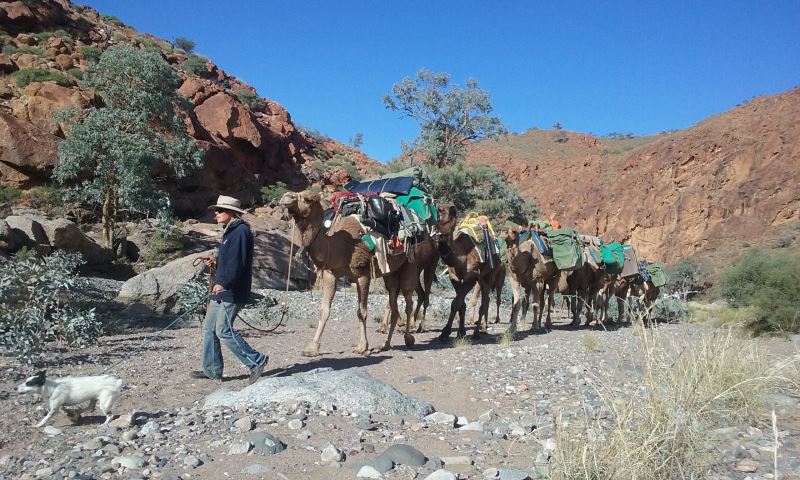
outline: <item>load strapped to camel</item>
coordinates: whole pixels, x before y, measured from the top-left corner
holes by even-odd
[[[642,275],[645,281],[649,281],[656,287],[660,288],[666,285],[668,281],[668,278],[664,270],[662,265],[656,263],[642,262],[641,265],[641,269]]]
[[[419,167],[414,167],[385,177],[358,182],[352,181],[345,186],[348,192],[337,192],[332,199],[334,213],[342,217],[354,215],[364,228],[365,233],[362,240],[371,250],[375,251],[381,271],[387,274],[389,266],[388,256],[404,253],[411,259],[414,253],[414,246],[435,228],[437,220],[437,212],[432,196],[425,191],[427,180]]]
[[[632,246],[628,244],[623,244],[623,265],[620,277],[627,279],[635,278],[640,275],[640,268],[636,253]]]
[[[555,263],[557,268],[562,271],[571,271],[580,269],[584,263],[584,255],[577,231],[570,228],[559,228],[551,231],[548,236],[549,237]]]
[[[624,249],[623,245],[617,242],[614,242],[602,245],[600,248],[601,257],[602,261],[606,268],[606,271],[612,274],[619,274],[622,272],[624,263]]]
[[[467,216],[459,225],[454,234],[455,239],[461,235],[467,235],[473,242],[479,257],[480,264],[488,261],[490,268],[494,268],[494,255],[500,255],[500,250],[493,227],[486,216],[477,214],[476,212],[469,212]]]

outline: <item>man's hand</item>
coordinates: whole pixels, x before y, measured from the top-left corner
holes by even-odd
[[[207,267],[211,268],[215,266],[216,264],[216,258],[214,257],[203,257],[203,262]]]
[[[218,284],[214,284],[212,288],[212,293],[214,294],[218,294],[224,291],[225,291],[225,289],[222,285]]]

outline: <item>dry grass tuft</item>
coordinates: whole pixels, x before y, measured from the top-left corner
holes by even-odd
[[[468,336],[464,336],[462,337],[458,337],[453,341],[453,345],[457,350],[461,350],[465,349],[471,345],[472,345],[472,338]]]
[[[498,337],[498,344],[503,347],[510,347],[514,342],[515,336],[514,332],[509,329],[504,332],[503,334]]]
[[[584,335],[581,341],[586,350],[590,352],[596,352],[599,348],[599,341],[597,335],[592,333],[588,333]]]
[[[786,387],[797,389],[796,381],[786,377],[796,371],[800,354],[778,364],[770,364],[764,352],[752,341],[743,339],[727,328],[675,342],[662,338],[657,328],[645,329],[639,321],[639,338],[643,352],[643,373],[637,395],[623,395],[601,385],[595,388],[612,415],[610,421],[586,419],[582,424],[565,425],[559,421],[556,426],[557,449],[552,474],[553,479],[608,479],[612,478],[661,479],[704,478],[713,462],[714,429],[751,421],[763,412],[763,394]]]
[[[756,309],[752,307],[738,308],[714,304],[705,304],[692,302],[689,305],[690,312],[689,321],[708,324],[719,327],[732,325],[740,328],[747,323],[753,321],[756,317]]]

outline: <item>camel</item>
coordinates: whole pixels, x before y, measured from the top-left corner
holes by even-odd
[[[531,294],[536,307],[538,301],[538,312],[534,310],[534,317],[531,324],[531,331],[537,331],[541,329],[541,322],[544,311],[545,293],[548,292],[549,298],[546,321],[546,328],[552,328],[551,307],[559,276],[555,263],[546,261],[532,239],[519,243],[519,230],[513,228],[507,230],[504,234],[506,243],[508,247],[507,256],[513,295],[513,302],[510,322],[512,331],[516,329],[520,307],[522,308],[522,320],[524,320]],[[520,290],[524,290],[525,298],[523,302],[520,297]]]
[[[424,325],[427,309],[429,305],[429,299],[432,286],[440,256],[436,244],[430,237],[426,237],[424,241],[417,244],[414,256],[414,262],[417,266],[417,270],[422,273],[422,278],[419,280],[415,291],[417,295],[417,304],[412,317],[406,317],[406,322],[411,321],[410,329],[420,333],[424,331]],[[380,334],[387,332],[391,311],[391,307],[387,304],[383,314],[381,322],[377,330]],[[420,309],[422,309],[422,317],[419,316]],[[400,327],[405,324],[399,323]]]
[[[457,312],[459,316],[458,337],[466,336],[465,322],[465,312],[466,308],[465,299],[477,282],[480,286],[482,299],[479,316],[488,314],[490,287],[497,274],[501,264],[499,255],[494,255],[494,267],[490,267],[489,262],[480,263],[478,253],[475,249],[472,240],[465,235],[461,235],[454,239],[454,234],[457,222],[457,212],[455,206],[441,205],[438,208],[438,218],[437,227],[440,234],[438,241],[439,251],[443,262],[447,265],[451,282],[456,292],[456,296],[451,303],[451,308],[448,320],[439,337],[439,341],[446,341],[452,331],[452,324]],[[475,325],[474,336],[480,335],[480,325]]]
[[[302,352],[304,356],[318,356],[321,338],[330,313],[330,308],[336,289],[336,278],[345,277],[356,282],[359,305],[357,314],[359,321],[359,341],[354,352],[365,355],[369,349],[366,330],[367,312],[367,302],[371,278],[381,274],[375,262],[374,255],[361,240],[363,229],[354,217],[345,217],[331,227],[327,233],[323,233],[323,211],[318,193],[311,191],[285,193],[279,203],[294,220],[297,228],[294,239],[304,247],[321,276],[320,282],[323,290],[319,322],[314,336]],[[401,291],[406,301],[406,315],[410,316],[412,307],[411,296],[418,282],[418,273],[416,265],[408,262],[405,255],[389,256],[390,273],[383,277],[388,292],[391,311],[390,327],[383,349],[391,349],[391,339],[398,317],[397,297]],[[414,340],[407,325],[404,337],[406,345],[414,345]]]
[[[652,321],[651,313],[654,305],[659,296],[660,292],[659,287],[654,286],[651,281],[644,281],[646,282],[632,284],[630,290],[630,295],[637,297],[641,304],[643,311],[643,320],[649,323]]]
[[[495,324],[500,322],[500,316],[499,312],[502,299],[502,290],[505,284],[506,272],[506,268],[503,263],[496,271],[494,281],[490,282],[491,291],[495,292],[496,311],[496,315],[494,319]],[[471,297],[468,308],[469,314],[467,318],[467,325],[474,326],[476,323],[475,312],[480,291],[480,285],[476,284],[472,291]],[[476,322],[486,321],[488,331],[488,318],[479,316]]]

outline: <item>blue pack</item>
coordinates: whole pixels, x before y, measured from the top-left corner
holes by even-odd
[[[531,237],[536,244],[540,252],[541,252],[545,255],[552,257],[552,250],[542,238],[539,234],[534,231],[530,231]]]

